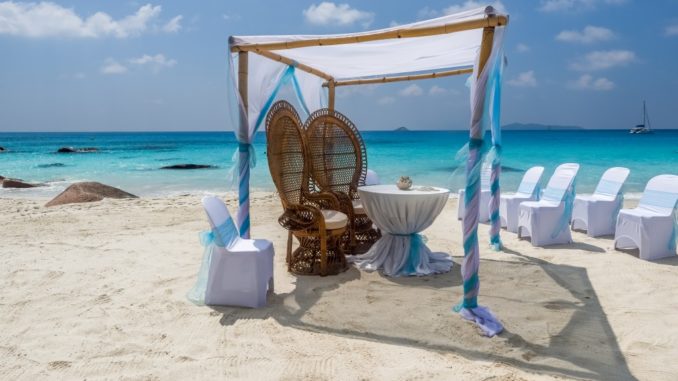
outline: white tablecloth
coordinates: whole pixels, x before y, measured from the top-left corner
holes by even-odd
[[[415,187],[411,190],[404,191],[400,190],[394,185],[374,185],[357,188],[366,213],[381,230],[382,236],[371,248],[367,253],[353,257],[352,261],[361,268],[368,271],[381,270],[386,275],[391,276],[414,275],[426,275],[450,271],[453,263],[451,258],[446,253],[433,253],[416,234],[422,231],[430,226],[443,209],[449,197],[449,190],[444,188],[424,187]],[[411,247],[414,242],[415,248]]]

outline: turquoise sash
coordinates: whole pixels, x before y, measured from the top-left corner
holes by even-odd
[[[197,305],[204,305],[206,289],[209,275],[209,271],[214,247],[228,247],[238,239],[239,235],[232,218],[228,218],[225,222],[209,231],[200,232],[199,237],[201,244],[205,247],[201,264],[194,287],[187,293],[187,298],[193,303]]]

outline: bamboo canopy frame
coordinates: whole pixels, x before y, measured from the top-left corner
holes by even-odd
[[[245,117],[245,124],[241,113],[241,130],[249,128],[249,135],[244,143],[239,139],[239,157],[240,175],[238,222],[242,236],[249,239],[249,163],[252,135],[259,126],[251,121],[258,112],[257,123],[274,97],[287,74],[297,69],[323,81],[317,86],[327,88],[329,110],[335,110],[335,93],[336,87],[418,80],[473,73],[471,92],[472,111],[468,157],[466,168],[467,181],[465,202],[466,212],[463,222],[464,244],[464,260],[461,268],[464,293],[462,302],[454,308],[467,320],[482,316],[479,320],[501,327],[501,323],[487,310],[477,304],[479,255],[477,231],[478,219],[480,165],[483,159],[483,131],[488,122],[492,129],[492,145],[499,152],[501,148],[501,137],[499,131],[499,106],[501,82],[503,28],[509,24],[508,16],[498,14],[491,6],[394,28],[346,35],[320,36],[267,36],[231,37],[229,41],[230,52],[238,56],[238,90]],[[289,67],[268,100],[249,115],[248,104],[249,52],[283,64]],[[501,169],[498,156],[492,164],[491,234],[491,246],[497,250],[501,248],[499,237],[499,174]],[[352,62],[352,51],[359,56],[372,54],[367,61],[383,60],[375,67],[363,60],[358,63]],[[389,50],[371,51],[380,40],[411,41],[407,44],[376,45]],[[347,45],[345,50],[338,49],[324,57],[323,48]],[[406,50],[402,61],[393,52],[411,48],[415,53],[408,55]],[[471,31],[481,31],[479,43],[469,43],[469,37],[477,38]],[[259,85],[271,79],[254,72],[254,76],[259,75]],[[295,77],[294,84],[298,95],[302,93]],[[495,39],[495,28],[501,28],[500,38]],[[485,68],[492,57],[492,67]],[[438,39],[449,34],[449,40]],[[449,43],[460,43],[457,49]],[[427,61],[429,50],[433,58]],[[423,46],[421,40],[430,42]],[[397,62],[387,61],[395,57]],[[351,66],[342,69],[341,64]],[[399,70],[402,66],[410,70]]]
[[[324,46],[348,44],[391,39],[411,38],[447,34],[474,29],[493,30],[496,26],[508,26],[508,17],[501,15],[497,16],[490,14],[485,19],[465,21],[437,26],[406,29],[400,29],[384,32],[378,32],[349,37],[332,37],[288,42],[234,45],[230,48],[232,52],[237,52],[239,57],[239,75],[247,76],[247,53],[251,52],[290,65],[295,65],[297,69],[304,71],[322,78],[327,81],[323,86],[328,87],[328,108],[334,111],[335,89],[338,86],[357,85],[417,80],[435,78],[472,73],[472,68],[435,72],[415,75],[399,76],[387,76],[379,78],[338,81],[330,75],[320,70],[271,51],[293,49],[312,46]],[[492,44],[492,38],[486,39],[484,33],[481,47],[480,74],[488,57]],[[246,100],[247,92],[247,80],[239,79],[239,90],[242,98]]]

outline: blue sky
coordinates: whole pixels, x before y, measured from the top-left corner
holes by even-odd
[[[487,3],[472,1],[346,1],[332,2],[289,0],[205,1],[158,1],[154,2],[76,0],[47,2],[0,2],[0,131],[117,131],[222,130],[226,128],[226,57],[229,34],[316,34],[358,31],[409,22]],[[502,123],[514,122],[575,125],[591,128],[629,128],[640,120],[641,100],[646,99],[654,128],[678,128],[674,113],[678,102],[678,0],[504,0],[500,4],[512,15],[505,46],[509,64],[506,70]],[[468,97],[463,78],[446,78],[375,86],[343,88],[338,95],[337,108],[352,118],[361,129],[370,130],[407,126],[412,129],[466,129],[469,123]]]

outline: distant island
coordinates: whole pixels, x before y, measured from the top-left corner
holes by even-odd
[[[562,130],[566,131],[579,130],[584,130],[584,128],[579,126],[550,125],[539,124],[533,123],[513,123],[506,125],[502,126],[502,130],[512,131],[524,131],[547,130]]]
[[[410,131],[409,129],[403,126],[397,128],[393,131],[399,132]]]

